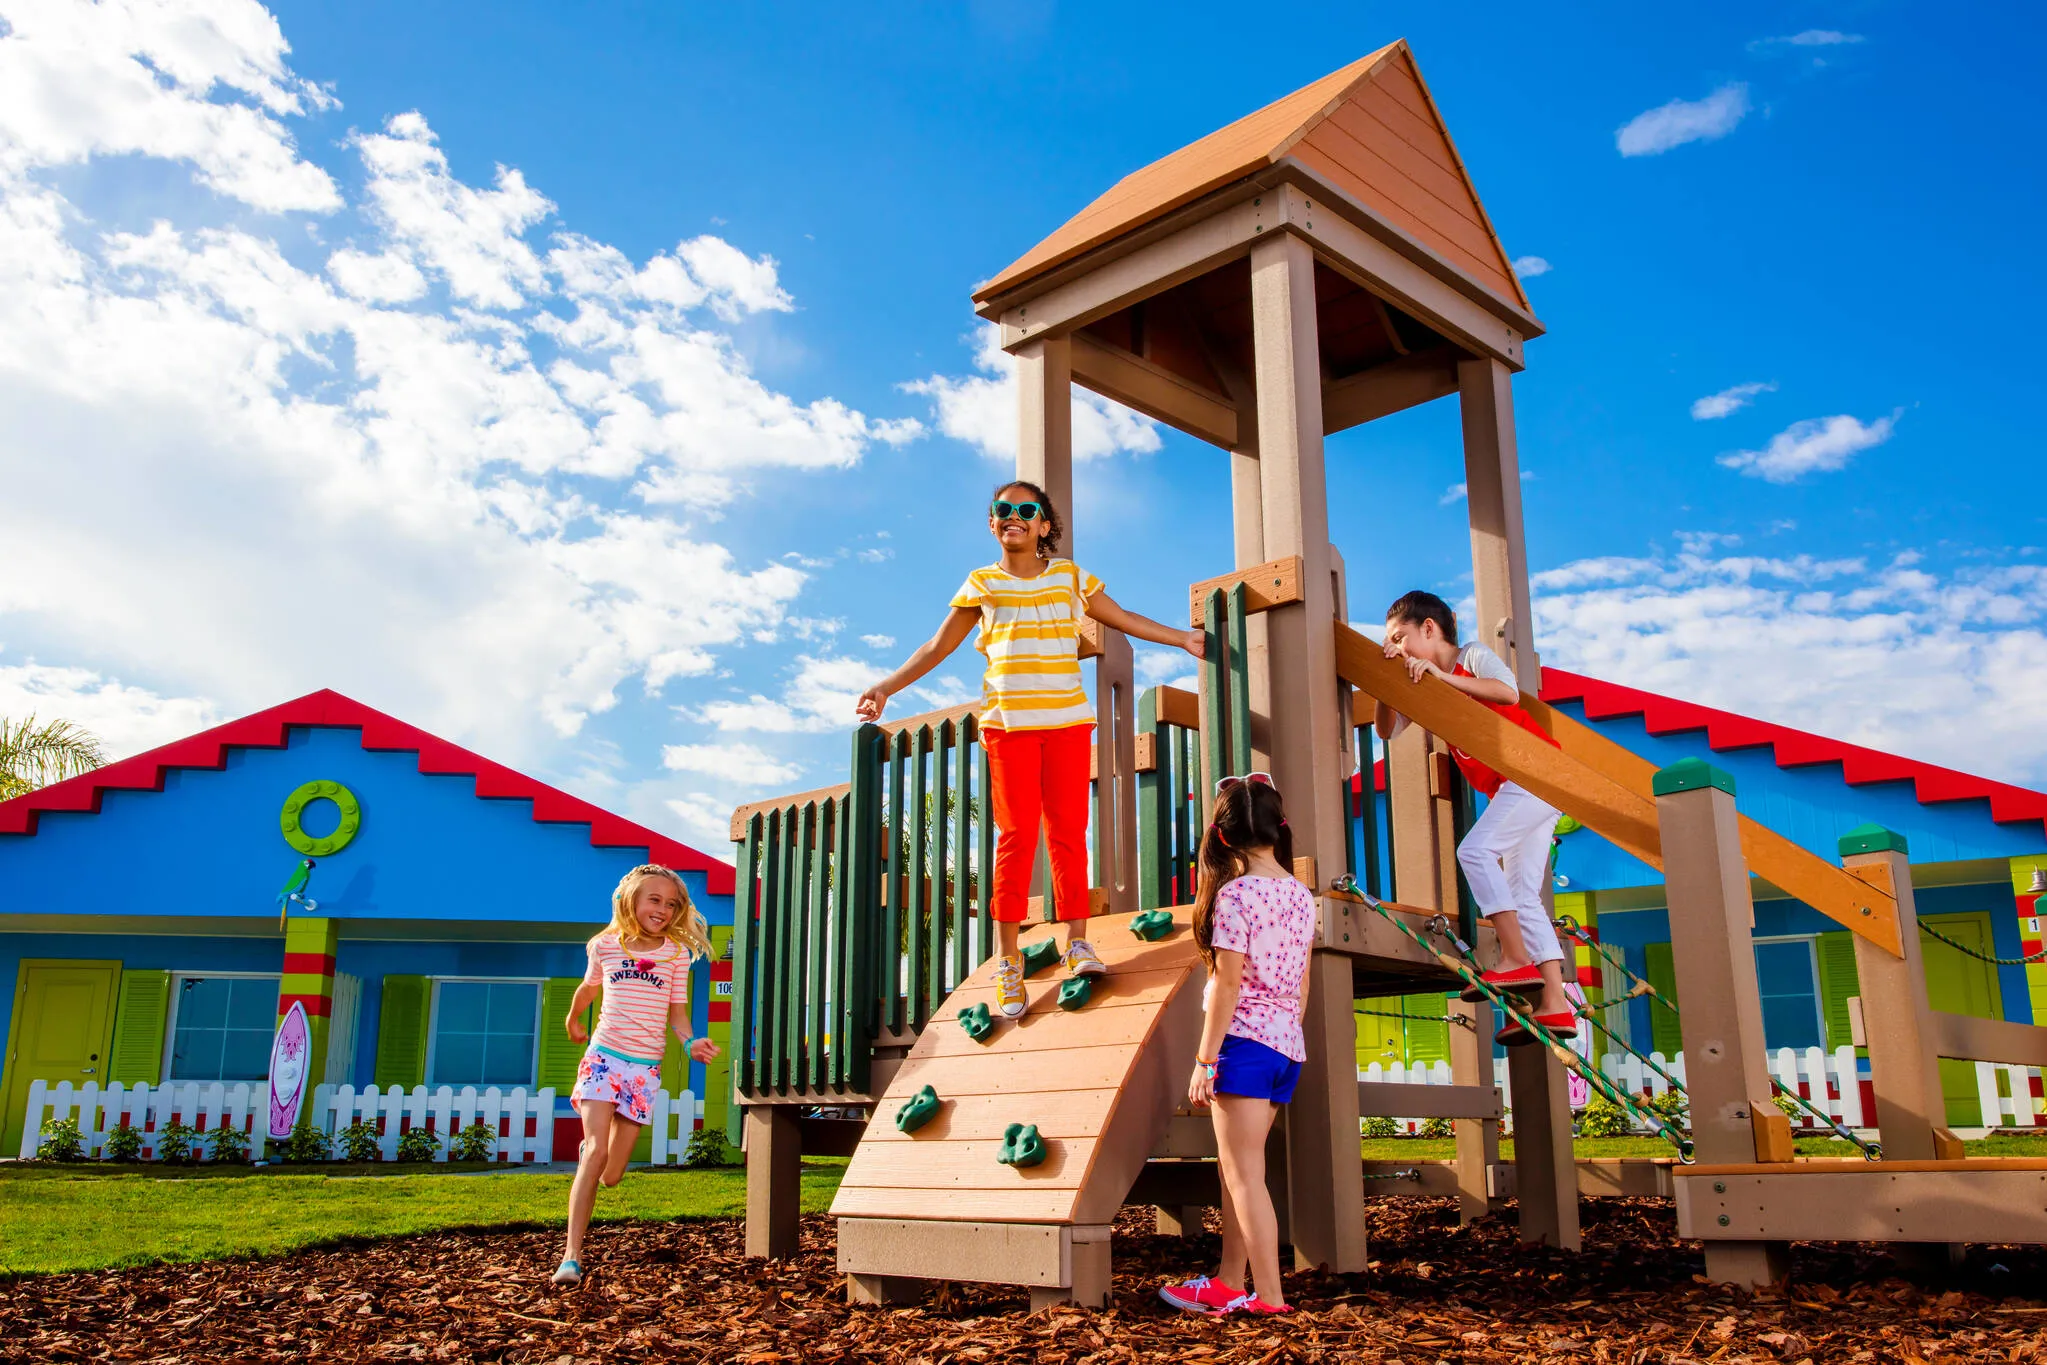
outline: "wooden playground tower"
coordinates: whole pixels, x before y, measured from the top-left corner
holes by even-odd
[[[1071,389],[1075,382],[1230,452],[1235,570],[1190,589],[1190,616],[1212,639],[1199,697],[1164,687],[1133,697],[1128,642],[1099,630],[1082,651],[1096,660],[1096,932],[1111,973],[1088,1007],[1064,1012],[1036,976],[1026,1017],[977,1042],[952,1016],[990,997],[986,777],[970,707],[860,728],[848,785],[742,806],[732,1065],[749,1167],[748,1252],[793,1252],[800,1152],[852,1154],[836,1204],[841,1262],[855,1299],[896,1301],[930,1278],[1029,1284],[1034,1303],[1107,1297],[1110,1220],[1126,1201],[1157,1205],[1162,1230],[1217,1202],[1212,1134],[1180,1094],[1194,1050],[1200,981],[1183,908],[1208,785],[1222,772],[1269,769],[1287,796],[1301,874],[1319,891],[1377,847],[1359,836],[1351,785],[1378,702],[1395,700],[1416,721],[1386,753],[1394,913],[1419,932],[1438,912],[1457,918],[1461,792],[1447,753],[1453,742],[1666,873],[1698,1165],[1574,1162],[1564,1069],[1544,1047],[1510,1049],[1516,1162],[1499,1165],[1500,1095],[1491,1082],[1492,1005],[1451,1001],[1451,1087],[1368,1084],[1355,1079],[1356,998],[1456,987],[1439,962],[1364,903],[1327,894],[1305,1002],[1309,1060],[1275,1148],[1271,1181],[1297,1264],[1357,1272],[1367,1265],[1361,1115],[1441,1116],[1455,1120],[1454,1190],[1468,1221],[1515,1193],[1523,1240],[1576,1248],[1580,1193],[1674,1194],[1683,1236],[1706,1238],[1712,1276],[1751,1284],[1777,1278],[1789,1239],[2047,1240],[2047,1163],[1969,1161],[1938,1127],[1936,1056],[2033,1059],[2047,1031],[1931,1014],[1919,968],[1909,874],[1896,837],[1865,832],[1837,866],[1736,815],[1727,776],[1700,764],[1663,771],[1538,703],[1510,386],[1536,321],[1404,42],[1397,42],[1127,177],[974,294],[1020,368],[1019,476],[1048,488],[1082,548],[1114,519],[1072,501]],[[1328,435],[1451,394],[1460,401],[1477,608],[1465,631],[1497,650],[1563,748],[1553,750],[1438,682],[1415,685],[1349,624],[1343,565],[1330,540],[1323,443]],[[1752,873],[1853,929],[1886,1162],[1791,1162],[1790,1128],[1771,1100],[1750,938]],[[1051,1154],[1025,1170],[992,1159],[1006,1123],[1038,1123]],[[929,1128],[898,1133],[895,1112],[926,1083],[947,1105]],[[1129,913],[1181,904],[1172,938],[1149,944],[1129,934]],[[865,1122],[804,1117],[818,1109],[863,1111]],[[1402,583],[1363,598],[1368,616]]]

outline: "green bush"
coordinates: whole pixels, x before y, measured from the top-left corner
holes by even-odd
[[[250,1158],[250,1139],[242,1129],[233,1126],[223,1119],[206,1137],[209,1159],[216,1163],[227,1164],[247,1164]]]
[[[380,1140],[375,1123],[360,1120],[344,1127],[335,1136],[340,1146],[344,1160],[357,1163],[377,1162],[382,1159]]]
[[[1387,1116],[1371,1116],[1364,1121],[1364,1137],[1374,1139],[1392,1138],[1399,1135],[1399,1129],[1394,1119]]]
[[[739,1164],[722,1131],[709,1126],[693,1131],[681,1163],[684,1168],[703,1168],[724,1167]]]
[[[36,1154],[38,1159],[65,1162],[84,1160],[83,1138],[76,1117],[46,1120],[42,1125]]]
[[[311,1163],[330,1159],[332,1151],[332,1140],[309,1119],[301,1119],[279,1146],[280,1160],[289,1163]]]
[[[144,1145],[144,1139],[141,1131],[129,1123],[123,1122],[110,1131],[102,1149],[102,1158],[109,1161],[132,1162],[140,1160]]]
[[[1454,1137],[1454,1128],[1451,1119],[1440,1117],[1433,1117],[1424,1121],[1419,1134],[1422,1138],[1441,1139]]]
[[[197,1129],[187,1124],[175,1121],[167,1124],[157,1132],[156,1152],[158,1160],[167,1164],[191,1164],[196,1158],[194,1141],[199,1135]]]
[[[494,1145],[498,1136],[494,1127],[480,1122],[474,1122],[454,1134],[449,1146],[449,1160],[459,1162],[486,1162],[492,1159]]]
[[[1666,1120],[1677,1128],[1689,1130],[1688,1102],[1684,1094],[1674,1089],[1659,1095],[1650,1095],[1645,1092],[1641,1106]]]
[[[1580,1136],[1591,1138],[1621,1137],[1631,1132],[1631,1123],[1625,1111],[1618,1104],[1594,1092],[1581,1114],[1578,1130]]]
[[[423,1125],[407,1129],[400,1137],[397,1146],[397,1161],[410,1163],[431,1162],[442,1145],[441,1138]]]

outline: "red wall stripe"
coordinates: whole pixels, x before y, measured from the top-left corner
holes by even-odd
[[[331,954],[296,952],[286,952],[283,956],[283,972],[288,974],[297,973],[332,977],[335,971],[335,956]]]
[[[331,1015],[331,998],[323,995],[289,994],[281,994],[279,1001],[279,1015],[280,1019],[288,1011],[293,1003],[299,1003],[303,1005],[308,1016],[325,1018]]]

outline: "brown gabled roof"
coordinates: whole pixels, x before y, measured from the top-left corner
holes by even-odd
[[[981,303],[1202,196],[1292,157],[1363,203],[1483,287],[1525,312],[1532,312],[1404,40],[1397,41],[1131,174],[973,293]]]

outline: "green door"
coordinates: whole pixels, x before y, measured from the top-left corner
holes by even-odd
[[[15,1156],[19,1151],[31,1082],[106,1083],[113,1017],[113,1003],[122,965],[117,961],[22,960],[14,1011],[7,1042],[4,1115],[0,1115],[0,1155]]]
[[[1995,967],[1928,936],[1921,935],[1922,960],[1932,1010],[1988,1018],[2003,1018]],[[1982,1119],[1973,1061],[1943,1059],[1939,1063],[1948,1127],[1980,1127]],[[1987,911],[1925,918],[1928,927],[1984,955],[1993,954],[1992,927]]]

